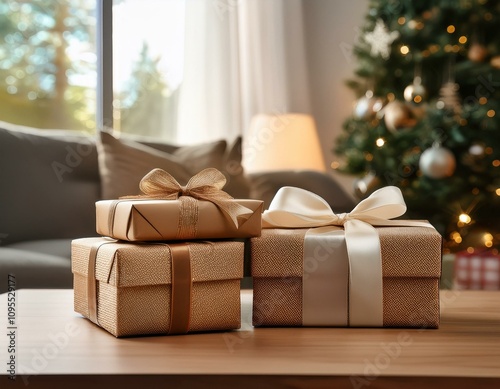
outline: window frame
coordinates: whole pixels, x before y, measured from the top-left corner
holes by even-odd
[[[97,67],[96,116],[96,130],[101,131],[107,128],[113,128],[113,33],[113,19],[112,14],[113,0],[96,0],[96,35]]]

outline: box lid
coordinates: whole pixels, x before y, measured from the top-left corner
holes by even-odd
[[[101,246],[98,251],[96,261],[96,279],[118,287],[167,284],[171,284],[171,253],[166,243],[130,243],[110,240],[106,238],[85,238],[72,240],[72,271],[87,277],[88,271],[88,264],[91,247],[96,243],[105,241],[110,242]],[[243,274],[244,242],[238,241],[197,241],[188,243],[191,257],[191,269],[193,282],[215,281],[242,278]]]
[[[182,206],[180,200],[170,200],[148,199],[139,199],[104,200],[96,202],[96,230],[98,234],[128,241],[155,241],[179,239],[178,229]],[[227,216],[212,202],[203,200],[196,200],[196,236],[180,236],[180,238],[199,239],[244,238],[261,235],[261,218],[263,202],[259,200],[241,199],[233,199],[227,201],[244,206],[253,212],[239,227],[235,226]]]
[[[399,227],[376,227],[380,238],[383,270],[382,268],[383,277],[420,277],[439,278],[441,271],[442,237],[434,228],[418,227]],[[252,277],[303,277],[303,253],[304,239],[308,229],[263,229],[261,237],[251,239],[250,244],[252,256]],[[338,227],[339,232],[343,229]]]

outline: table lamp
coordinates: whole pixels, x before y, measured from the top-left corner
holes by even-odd
[[[243,156],[243,164],[247,173],[283,170],[307,170],[326,171],[323,157],[314,120],[310,115],[293,113],[284,114],[257,114],[252,118],[248,132],[244,137]]]

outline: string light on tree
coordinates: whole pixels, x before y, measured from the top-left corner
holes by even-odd
[[[461,213],[458,218],[458,221],[464,225],[471,223],[472,220],[470,216],[466,213]]]
[[[459,244],[462,242],[462,238],[459,232],[458,231],[454,231],[454,232],[450,234],[450,238],[456,243]]]

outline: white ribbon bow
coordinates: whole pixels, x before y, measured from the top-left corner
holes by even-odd
[[[403,215],[406,211],[406,206],[400,189],[393,186],[388,186],[373,192],[369,197],[362,201],[349,213],[335,214],[325,200],[319,196],[309,191],[293,187],[283,187],[277,192],[268,209],[263,213],[263,228],[309,228],[329,226],[343,226],[345,231],[345,238],[349,260],[349,326],[380,327],[383,323],[382,262],[379,237],[377,231],[373,226],[413,226],[434,228],[429,223],[417,221],[399,220],[389,220]]]

